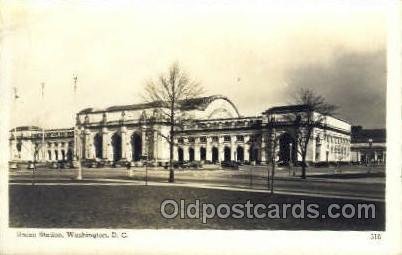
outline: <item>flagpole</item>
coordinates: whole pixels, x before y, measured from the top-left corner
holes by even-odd
[[[19,97],[17,93],[17,88],[15,87],[13,87],[14,93],[14,101],[15,111],[15,115],[17,115],[17,100]],[[14,124],[14,138],[16,149],[17,147],[17,139],[16,128],[16,124]],[[19,157],[19,152],[18,155]],[[13,157],[15,156],[14,154]]]
[[[42,127],[42,160],[44,163],[45,159],[45,133],[43,125]],[[41,84],[41,93],[42,105],[44,105],[44,90],[45,84],[43,81]]]
[[[82,180],[82,175],[81,160],[80,156],[78,152],[78,144],[80,141],[80,133],[77,126],[77,123],[75,123],[75,140],[74,144],[75,150],[75,158],[77,161],[77,174],[76,179],[78,180]],[[76,104],[77,98],[76,100],[77,94],[77,86],[78,76],[76,75],[73,76],[74,84],[74,114],[76,114],[76,110],[77,108]]]

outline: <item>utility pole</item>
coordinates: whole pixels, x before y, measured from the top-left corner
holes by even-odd
[[[75,159],[77,163],[77,173],[76,180],[82,180],[82,176],[81,159],[79,154],[78,149],[79,148],[78,143],[80,143],[80,131],[77,126],[77,123],[75,123],[75,130],[74,128],[75,138],[74,144],[75,150]],[[73,76],[74,86],[74,114],[76,114],[77,104],[77,87],[78,77],[76,74]]]

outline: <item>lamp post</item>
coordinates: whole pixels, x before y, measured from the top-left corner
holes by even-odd
[[[369,138],[368,141],[369,148],[368,153],[368,171],[366,172],[370,173],[371,169],[371,152],[373,139]]]
[[[289,176],[290,174],[290,173],[293,169],[293,176],[295,176],[296,175],[295,170],[296,169],[292,167],[292,163],[293,159],[292,156],[293,152],[292,154],[293,150],[293,144],[291,141],[289,144]]]
[[[79,116],[77,114],[77,117],[76,126],[74,130],[75,132],[75,144],[74,142],[75,148],[75,159],[77,163],[77,173],[76,180],[82,180],[82,175],[81,158],[79,154],[82,154],[81,148],[82,150],[81,139],[81,131],[77,125],[79,124],[78,121]],[[76,75],[73,76],[74,84],[74,105],[76,108],[76,102],[77,86],[78,76]]]

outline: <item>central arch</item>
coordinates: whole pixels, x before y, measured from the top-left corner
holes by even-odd
[[[121,137],[118,133],[114,133],[112,137],[112,141],[113,157],[113,161],[118,161],[121,159],[122,153],[121,155],[122,141]]]
[[[205,161],[206,159],[206,148],[205,147],[201,147],[200,150],[200,160]]]
[[[252,145],[250,149],[249,150],[249,161],[252,162],[256,162],[258,161],[259,151],[258,146],[256,145]]]
[[[184,159],[183,150],[180,146],[178,149],[178,160],[179,162],[183,162]]]
[[[68,161],[72,161],[73,159],[73,150],[70,148],[68,148],[67,155],[67,159]]]
[[[133,161],[138,161],[141,159],[142,151],[142,140],[141,136],[137,133],[134,133],[131,138],[132,153],[132,157]]]
[[[218,149],[217,147],[213,147],[212,150],[212,162],[215,163],[219,161],[219,154]]]
[[[224,161],[231,161],[231,148],[227,146],[225,146],[224,149]]]
[[[99,159],[103,158],[103,142],[102,135],[98,133],[94,136],[94,143],[95,153],[95,157]]]
[[[279,141],[279,161],[283,162],[284,163],[295,162],[296,158],[295,141],[291,135],[287,133],[285,133],[280,136]]]
[[[243,147],[239,146],[238,146],[236,151],[237,157],[237,161],[243,162],[244,160],[244,151]]]
[[[195,157],[194,149],[191,147],[189,149],[189,161],[194,161]]]

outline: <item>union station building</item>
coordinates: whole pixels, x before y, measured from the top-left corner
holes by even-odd
[[[32,126],[16,127],[10,131],[10,152],[11,161],[72,161],[76,155],[79,159],[109,163],[118,162],[131,162],[140,164],[145,158],[157,164],[164,164],[169,161],[169,144],[168,139],[170,127],[161,111],[161,104],[157,102],[140,104],[113,106],[102,109],[90,108],[84,109],[77,113],[75,126],[67,129],[54,129],[44,130],[39,127]],[[229,98],[222,96],[209,96],[184,100],[180,105],[182,114],[180,118],[187,120],[177,127],[175,132],[174,161],[202,161],[207,164],[225,161],[238,161],[244,163],[262,164],[269,163],[272,157],[278,162],[300,161],[301,157],[297,152],[298,146],[296,137],[298,127],[286,116],[306,112],[306,105],[290,105],[275,107],[266,110],[257,116],[242,116],[236,106]],[[314,128],[308,145],[307,162],[318,162],[351,161],[351,127],[350,123],[332,116],[326,116],[322,124]]]

